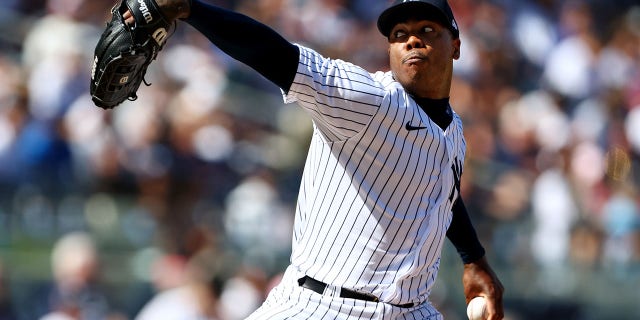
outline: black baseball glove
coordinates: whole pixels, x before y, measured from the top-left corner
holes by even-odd
[[[125,100],[137,100],[136,92],[143,81],[147,68],[164,46],[172,28],[175,28],[175,17],[166,18],[156,0],[120,0],[122,1],[111,9],[112,17],[96,46],[91,74],[90,92],[94,103],[99,107],[106,109],[114,108]],[[127,24],[124,17],[128,10],[136,22]],[[167,2],[162,0],[158,2]]]

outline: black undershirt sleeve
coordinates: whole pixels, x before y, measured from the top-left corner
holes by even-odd
[[[271,28],[247,16],[225,9],[204,3],[198,0],[193,0],[190,15],[185,21],[206,36],[211,42],[228,55],[252,68],[286,92],[288,92],[296,73],[299,59],[299,48],[288,41]]]
[[[455,202],[452,209],[453,215],[452,221],[446,235],[456,249],[462,260],[465,264],[473,262],[481,258],[485,255],[485,251],[478,238],[475,230],[472,224],[466,208],[460,195]]]

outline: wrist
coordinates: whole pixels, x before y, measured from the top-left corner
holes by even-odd
[[[474,262],[479,260],[485,257],[485,250],[482,245],[478,242],[475,245],[465,249],[459,248],[458,252],[464,264],[474,263]]]
[[[192,0],[156,0],[157,4],[165,18],[171,22],[177,19],[186,19],[190,15],[192,4]]]
[[[467,268],[473,268],[475,267],[488,265],[488,263],[484,254],[482,254],[482,255],[466,261],[464,261],[464,267]]]

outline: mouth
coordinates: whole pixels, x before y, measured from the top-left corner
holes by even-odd
[[[418,52],[410,52],[402,58],[402,63],[406,64],[410,64],[417,63],[423,61],[427,59],[426,55],[423,54]]]

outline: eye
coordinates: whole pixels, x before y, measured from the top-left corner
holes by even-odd
[[[431,27],[427,26],[423,28],[423,32],[426,33],[432,32],[435,30]]]
[[[402,30],[398,30],[393,33],[394,38],[401,38],[405,36],[406,34],[407,33]]]

